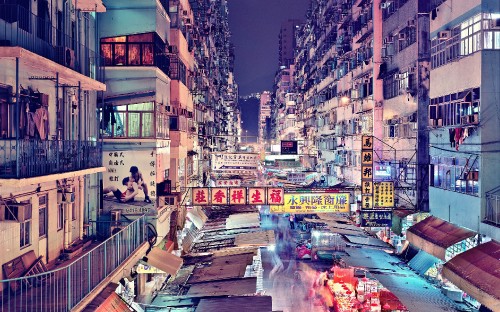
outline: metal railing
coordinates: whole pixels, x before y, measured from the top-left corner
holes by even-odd
[[[102,167],[102,146],[100,142],[92,141],[46,140],[48,141],[24,140],[0,140],[0,178],[27,178],[74,171],[98,167]]]
[[[86,297],[102,282],[109,276],[130,256],[143,244],[147,241],[146,218],[143,216],[128,225],[122,230],[88,252],[77,260],[66,266],[45,273],[0,281],[3,292],[0,303],[0,311],[69,311],[77,305]]]
[[[104,73],[103,68],[99,65],[103,64],[101,56],[93,50],[77,41],[76,38],[68,35],[61,29],[54,27],[49,19],[42,18],[33,14],[25,8],[19,5],[7,4],[0,4],[0,46],[19,46],[59,64],[70,68],[90,78],[103,82],[104,80]]]
[[[485,216],[483,221],[490,222],[496,225],[496,226],[500,226],[500,187],[498,187],[493,190],[489,192],[486,192],[486,207]]]

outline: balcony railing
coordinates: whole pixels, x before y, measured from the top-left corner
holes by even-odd
[[[60,268],[40,274],[5,280],[0,281],[3,290],[0,305],[0,311],[70,311],[77,305],[132,255],[133,255],[140,246],[147,241],[146,224],[146,218],[142,216],[111,237],[70,264]]]
[[[103,82],[104,76],[100,55],[86,46],[81,44],[73,37],[68,36],[63,30],[53,27],[50,19],[46,19],[35,15],[20,5],[4,4],[0,4],[0,46],[18,46],[51,60],[57,63],[70,68],[90,78]]]
[[[58,141],[12,140],[0,140],[0,178],[15,178],[20,179],[81,170],[98,167],[102,167],[102,147],[100,142],[90,141],[74,141],[62,140]]]

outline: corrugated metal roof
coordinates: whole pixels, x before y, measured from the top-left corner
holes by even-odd
[[[195,311],[198,312],[239,312],[237,311],[246,312],[272,312],[272,296],[243,296],[241,297],[218,298],[204,299],[200,300],[199,304]]]
[[[268,230],[266,231],[260,231],[256,232],[244,233],[236,235],[235,240],[235,246],[254,246],[258,247],[262,246],[275,245],[275,235],[273,230]]]
[[[240,278],[244,276],[246,269],[247,263],[239,263],[237,264],[225,265],[213,266],[201,268],[197,268],[193,271],[193,275],[188,279],[187,283],[190,284],[212,281],[217,280],[221,280],[235,278]]]
[[[244,278],[210,282],[198,283],[191,286],[186,296],[226,296],[245,295],[256,294],[256,287],[257,277],[250,277],[248,278]]]

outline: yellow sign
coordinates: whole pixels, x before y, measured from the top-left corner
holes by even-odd
[[[372,209],[373,207],[373,201],[372,194],[367,194],[369,195],[362,195],[362,209]]]
[[[394,182],[376,182],[373,184],[374,186],[373,203],[374,207],[394,207]]]
[[[373,150],[373,136],[364,136],[366,135],[362,136],[362,150]]]
[[[270,213],[297,213],[301,214],[316,213],[321,213],[350,212],[350,193],[297,193],[295,194],[284,194],[284,205],[280,206],[276,205],[270,205]]]
[[[362,181],[362,194],[372,195],[373,191],[373,182],[371,181]]]
[[[365,165],[373,165],[373,151],[362,151],[361,156],[362,164]]]

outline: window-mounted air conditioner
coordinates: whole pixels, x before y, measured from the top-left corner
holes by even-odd
[[[15,221],[20,223],[25,221],[31,219],[32,212],[32,208],[31,204],[27,203],[11,203],[5,204],[0,205],[0,221],[6,220]]]
[[[75,195],[73,192],[69,192],[65,191],[67,192],[58,192],[57,195],[57,200],[58,204],[69,203],[74,203],[75,199]]]
[[[448,29],[447,31],[442,31],[438,32],[438,39],[441,40],[447,40],[451,37],[451,33]]]

